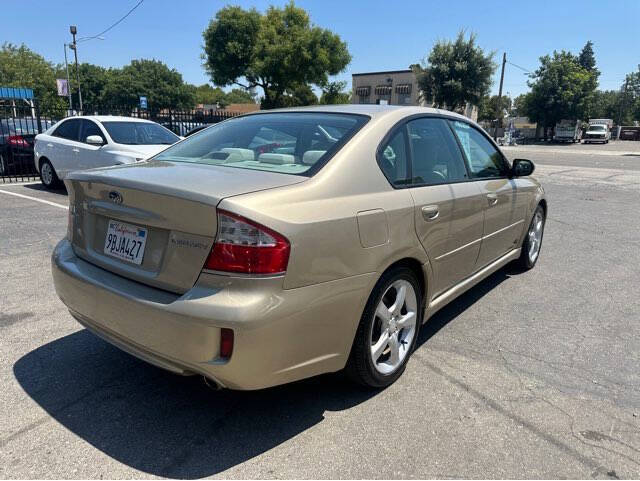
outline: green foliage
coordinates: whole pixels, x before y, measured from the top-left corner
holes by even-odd
[[[149,105],[155,108],[192,108],[195,102],[194,91],[185,84],[180,73],[159,61],[142,59],[134,60],[128,65],[117,71],[112,71],[104,88],[102,97],[103,101],[116,105],[134,107],[139,104],[139,96],[143,95],[147,97]]]
[[[476,106],[483,96],[488,94],[491,83],[491,77],[495,71],[496,65],[493,61],[493,53],[486,54],[475,42],[476,36],[472,33],[467,40],[462,30],[455,41],[440,41],[435,44],[423,66],[416,65],[412,66],[416,75],[422,98],[436,107],[445,107],[452,110],[463,109],[468,101]]]
[[[244,89],[236,88],[225,94],[225,99],[228,104],[235,104],[250,103],[255,104],[256,102],[254,96],[251,92]]]
[[[204,84],[197,86],[192,86],[193,89],[194,101],[197,104],[215,105],[217,104],[226,105],[225,98],[225,92],[221,88],[217,87],[213,87],[208,84]]]
[[[505,112],[509,112],[511,110],[512,104],[511,98],[507,96],[500,97],[496,95],[490,97],[488,96],[483,96],[478,104],[478,121],[487,120],[492,121],[497,119],[501,120],[505,117]]]
[[[531,77],[533,79],[528,83],[532,90],[526,96],[523,107],[530,120],[540,123],[545,127],[551,127],[563,119],[581,119],[585,120],[589,118],[597,84],[597,70],[589,71],[580,64],[578,58],[569,52],[565,51],[558,52],[554,51],[553,56],[546,55],[540,58],[541,65]]]
[[[585,45],[581,51],[578,57],[578,63],[589,72],[595,72],[597,77],[599,75],[599,71],[596,68],[596,62],[594,53],[593,48],[593,42],[589,40]]]
[[[299,84],[287,89],[281,98],[281,102],[279,106],[286,107],[291,107],[313,105],[318,104],[318,99],[310,86],[306,84]]]
[[[326,83],[329,75],[334,75],[344,70],[351,58],[346,45],[339,36],[326,29],[311,25],[309,17],[306,10],[296,7],[292,1],[283,8],[271,6],[264,15],[254,9],[246,10],[239,7],[229,6],[218,11],[203,33],[205,67],[214,84],[222,86],[235,84],[248,89],[260,86],[264,93],[262,107],[269,108],[284,106],[293,101],[312,101],[315,96],[309,95],[310,84],[322,85]],[[307,86],[305,94],[296,96],[295,91],[301,94],[302,85]]]
[[[0,86],[32,88],[35,96],[40,100],[42,107],[48,110],[64,109],[65,100],[57,96],[56,81],[56,71],[52,63],[47,61],[40,55],[34,52],[24,45],[18,46],[5,42],[0,49]]]
[[[348,82],[344,81],[337,81],[333,82],[328,82],[322,86],[322,94],[319,103],[324,105],[341,104],[349,104],[351,101],[351,96],[349,92],[343,92]]]

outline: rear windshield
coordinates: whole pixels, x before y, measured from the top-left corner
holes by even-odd
[[[154,157],[157,160],[221,165],[230,167],[309,176],[318,171],[325,162],[367,121],[367,117],[361,115],[299,112],[295,113],[281,113],[255,114],[229,120],[201,131]]]
[[[119,121],[106,121],[101,122],[115,143],[131,145],[170,145],[178,141],[180,138],[167,129],[155,123]]]

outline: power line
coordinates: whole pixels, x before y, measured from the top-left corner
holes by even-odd
[[[109,31],[119,24],[124,20],[135,10],[145,1],[143,0],[139,0],[137,4],[132,8],[122,17],[106,29],[96,35],[79,39],[78,38],[78,42],[87,41],[97,38],[101,36]]]
[[[534,73],[529,70],[511,62],[507,60],[507,63],[521,70],[522,70],[527,73]]]

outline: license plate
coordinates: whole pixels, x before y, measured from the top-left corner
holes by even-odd
[[[147,235],[147,229],[139,227],[129,224],[112,220],[109,220],[104,247],[104,253],[108,255],[140,265],[143,259]]]

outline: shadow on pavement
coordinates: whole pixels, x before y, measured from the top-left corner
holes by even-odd
[[[58,189],[47,189],[41,182],[36,184],[25,184],[24,187],[35,191],[48,192],[48,193],[62,195],[67,196],[68,194],[64,185]]]
[[[338,374],[326,375],[279,387],[254,392],[212,391],[197,377],[184,378],[158,369],[124,353],[85,330],[81,330],[40,347],[22,357],[14,365],[14,374],[25,392],[60,424],[109,456],[133,468],[152,475],[191,479],[213,475],[246,461],[288,440],[323,421],[325,411],[338,411],[351,408],[375,396],[379,391],[361,389]],[[422,329],[418,346],[422,345],[477,300],[510,276],[503,268],[436,314]]]

